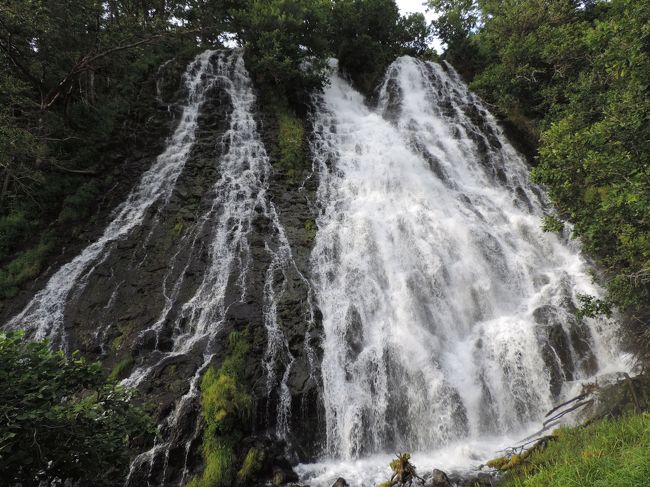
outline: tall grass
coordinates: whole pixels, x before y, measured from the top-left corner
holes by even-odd
[[[650,486],[650,412],[639,415],[630,415],[615,419],[607,419],[595,422],[588,426],[576,428],[563,428],[557,431],[557,439],[549,443],[546,449],[534,453],[509,473],[502,487],[639,487]]]

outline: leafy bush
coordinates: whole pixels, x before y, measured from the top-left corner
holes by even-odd
[[[87,362],[76,353],[67,358],[61,351],[51,351],[46,341],[29,341],[20,333],[0,333],[0,383],[11,386],[0,388],[0,476],[9,486],[53,485],[53,482],[100,486],[117,486],[122,484],[128,469],[132,446],[152,439],[154,430],[150,419],[144,409],[133,402],[131,391],[106,383],[99,364]]]

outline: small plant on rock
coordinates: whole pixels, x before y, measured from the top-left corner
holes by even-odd
[[[391,479],[381,484],[380,487],[402,487],[411,486],[417,480],[422,484],[424,484],[424,480],[417,475],[415,466],[410,461],[411,455],[407,453],[396,454],[396,457],[389,465],[393,473]]]

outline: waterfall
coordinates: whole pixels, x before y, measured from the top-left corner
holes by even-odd
[[[401,451],[432,451],[444,445],[494,435],[515,434],[542,417],[567,388],[617,363],[613,324],[575,317],[577,293],[597,294],[587,264],[574,244],[541,230],[543,216],[549,211],[543,194],[528,181],[528,167],[507,140],[479,99],[470,93],[450,66],[401,57],[388,68],[375,109],[341,77],[333,74],[322,95],[316,96],[312,147],[315,169],[319,176],[317,233],[312,259],[314,285],[324,327],[322,374],[327,430],[326,453],[330,458],[353,459],[377,453]]]
[[[451,465],[460,457],[476,460],[475,445],[522,434],[559,400],[599,373],[624,368],[617,348],[615,323],[576,317],[579,294],[600,295],[576,241],[540,230],[549,206],[543,193],[528,181],[528,165],[506,140],[493,117],[450,67],[402,56],[389,67],[373,107],[345,79],[334,73],[322,93],[314,95],[311,150],[317,195],[312,209],[302,202],[303,213],[294,210],[299,189],[280,194],[256,118],[256,95],[240,50],[202,52],[189,64],[183,76],[185,99],[178,124],[165,148],[112,215],[102,234],[52,275],[46,285],[7,326],[27,328],[32,338],[50,338],[55,346],[71,350],[80,345],[110,361],[129,360],[122,384],[140,389],[157,401],[160,434],[153,448],[136,457],[129,472],[127,486],[184,485],[196,471],[200,450],[199,400],[201,375],[223,357],[226,336],[233,329],[253,328],[255,353],[247,367],[261,369],[252,386],[256,398],[266,408],[256,426],[286,442],[307,459],[320,444],[320,400],[325,414],[324,463],[299,466],[299,471],[312,486],[329,485],[338,474],[361,486],[383,478],[389,455],[397,451],[430,452],[445,448]],[[311,210],[317,213],[317,233],[309,256],[312,222],[304,220]]]
[[[258,299],[261,331],[266,333],[266,346],[260,361],[266,377],[267,426],[278,438],[286,438],[291,428],[292,401],[288,380],[295,360],[277,318],[278,304],[285,292],[290,274],[308,286],[308,281],[297,268],[287,236],[268,193],[271,165],[255,120],[256,98],[253,86],[240,50],[202,52],[187,68],[183,78],[187,94],[180,121],[164,150],[113,216],[100,238],[86,247],[76,258],[61,267],[18,316],[11,319],[10,327],[27,327],[34,339],[51,338],[55,346],[69,347],[65,329],[70,327],[70,312],[81,305],[96,309],[94,294],[87,289],[101,285],[110,292],[101,291],[106,303],[100,307],[94,339],[103,351],[110,346],[104,343],[123,310],[132,307],[139,310],[161,306],[132,339],[131,349],[137,359],[124,385],[150,391],[152,381],[160,380],[168,367],[174,367],[174,380],[181,379],[183,392],[174,399],[159,425],[160,435],[152,449],[139,455],[133,462],[126,483],[133,486],[180,485],[188,481],[200,456],[199,427],[196,421],[201,377],[223,350],[227,332],[234,327],[229,314],[236,306],[256,307],[251,302]],[[137,303],[125,280],[147,280],[152,267],[162,270],[157,296],[148,297],[148,302]],[[188,200],[186,185],[198,176],[213,179],[199,195],[195,211],[192,215],[177,202]],[[214,134],[214,122],[201,122],[205,106],[224,119],[225,128],[216,139],[205,140]],[[313,310],[308,299],[298,306],[313,327]],[[260,289],[250,289],[255,274],[262,275]],[[198,155],[194,152],[199,142],[212,160],[205,162],[205,152]],[[162,267],[154,251],[170,256]],[[169,227],[175,235],[170,244]]]
[[[117,210],[115,216],[105,229],[100,238],[87,247],[74,259],[60,268],[50,279],[47,284],[7,326],[14,328],[27,328],[35,339],[50,338],[54,344],[65,347],[66,343],[64,325],[65,307],[71,294],[83,287],[95,268],[110,252],[112,246],[121,239],[125,238],[133,229],[142,224],[152,208],[156,205],[164,205],[168,202],[176,182],[186,163],[194,140],[199,110],[205,99],[205,94],[213,85],[215,77],[210,59],[213,55],[213,51],[205,51],[190,63],[182,78],[187,92],[187,102],[183,108],[180,122],[168,143],[166,149],[143,175],[139,183],[126,200]]]

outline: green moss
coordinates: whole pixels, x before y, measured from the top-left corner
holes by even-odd
[[[204,468],[201,476],[194,479],[188,484],[188,487],[230,487],[232,483],[234,467],[236,463],[236,457],[232,446],[219,442],[204,440],[203,448]]]
[[[647,484],[647,480],[650,476],[650,463],[648,455],[650,448],[650,414],[646,413],[639,415],[630,415],[612,420],[607,419],[595,422],[585,427],[561,429],[556,436],[555,441],[549,442],[545,448],[536,450],[520,462],[508,461],[511,466],[504,483],[503,487],[547,487],[554,486],[625,487],[635,487]]]
[[[129,357],[120,361],[116,364],[115,364],[110,373],[107,379],[111,382],[116,382],[126,377],[131,368],[133,364],[133,359]]]
[[[244,484],[252,479],[262,468],[265,456],[264,451],[254,447],[249,449],[242,465],[237,475],[239,482]]]
[[[177,221],[173,228],[173,235],[176,237],[178,237],[182,232],[184,228],[184,223],[181,221]]]
[[[286,170],[289,181],[295,183],[299,178],[305,165],[305,157],[303,145],[304,131],[304,126],[302,121],[287,109],[280,109],[277,113],[279,129],[278,138],[279,166]]]
[[[509,463],[510,459],[509,457],[499,457],[488,461],[486,464],[488,467],[500,470],[506,465]]]
[[[201,411],[205,424],[202,447],[204,466],[202,474],[190,483],[190,487],[224,487],[233,485],[238,472],[236,448],[243,436],[242,425],[249,420],[253,405],[253,399],[242,379],[250,346],[250,339],[248,331],[242,333],[232,332],[228,338],[228,351],[219,368],[209,367],[201,380]],[[251,458],[246,457],[239,471],[244,477],[254,474],[258,457],[254,452]]]
[[[45,259],[51,250],[53,246],[52,242],[43,241],[36,246],[17,255],[4,269],[0,270],[0,299],[10,298],[16,295],[21,284],[38,276],[42,269]]]
[[[317,231],[317,227],[316,223],[314,219],[307,219],[304,224],[304,230],[305,242],[309,243],[313,242],[316,236]]]
[[[109,349],[113,352],[119,351],[122,346],[124,339],[124,335],[122,334],[117,336],[110,342]]]

